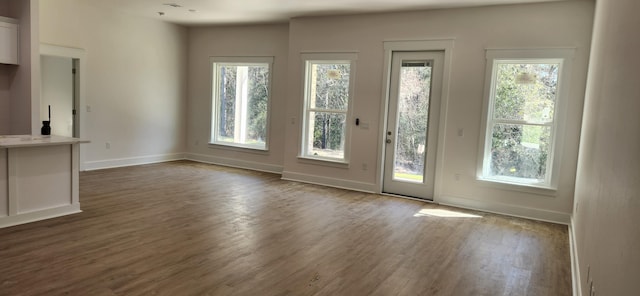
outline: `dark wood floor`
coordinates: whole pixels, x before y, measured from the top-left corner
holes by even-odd
[[[571,287],[568,239],[566,226],[557,225],[440,206],[402,199],[280,180],[278,175],[180,161],[176,162],[80,173],[80,194],[83,213],[9,228],[0,229],[0,295],[571,295]],[[452,214],[466,217],[438,217]]]

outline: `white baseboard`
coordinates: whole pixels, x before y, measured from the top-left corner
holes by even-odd
[[[284,171],[282,174],[282,179],[287,180],[320,185],[331,187],[351,190],[370,193],[376,193],[376,184],[372,183],[367,183],[333,178],[299,173]]]
[[[87,171],[104,169],[122,167],[130,166],[147,164],[163,162],[185,159],[185,153],[175,153],[171,154],[153,155],[136,157],[113,159],[102,160],[96,161],[87,161],[84,163],[83,170],[87,170]]]
[[[569,225],[570,221],[570,214],[566,213],[545,210],[511,205],[502,203],[482,201],[459,197],[451,196],[442,196],[434,198],[434,202],[445,205],[457,207],[477,210],[511,216],[524,218],[561,224]]]
[[[267,164],[237,159],[231,158],[227,158],[209,155],[192,153],[186,153],[186,159],[193,161],[204,163],[219,165],[237,168],[246,169],[265,172],[278,174],[282,174],[283,166],[277,165]]]
[[[35,211],[26,213],[22,213],[14,216],[5,216],[0,219],[0,228],[8,227],[26,223],[49,219],[58,217],[82,212],[80,209],[80,204],[72,204],[48,209]]]
[[[570,248],[571,266],[572,278],[573,296],[582,296],[580,270],[579,266],[578,253],[575,236],[574,227],[574,221],[572,215],[571,220],[569,227],[569,238]]]

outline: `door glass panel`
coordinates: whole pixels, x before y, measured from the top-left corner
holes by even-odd
[[[424,179],[428,121],[431,81],[432,67],[429,62],[422,61],[420,62],[403,62],[400,71],[397,118],[396,143],[394,159],[393,178],[395,180],[410,182],[423,183]]]

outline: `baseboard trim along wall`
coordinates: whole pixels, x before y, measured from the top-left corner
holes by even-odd
[[[434,202],[445,205],[482,211],[504,215],[524,218],[561,224],[569,225],[570,221],[570,214],[566,213],[538,209],[511,205],[500,203],[475,200],[459,197],[443,195],[434,199]]]
[[[277,165],[267,164],[255,162],[236,159],[220,157],[210,155],[190,153],[186,153],[186,159],[189,160],[204,163],[226,166],[231,167],[258,171],[278,174],[282,174],[283,166]]]
[[[573,215],[571,218],[571,222],[569,225],[569,232],[570,252],[571,264],[572,278],[573,296],[582,296],[580,276],[580,272],[578,256],[578,251],[576,243],[574,228],[573,226],[574,224]]]
[[[357,191],[369,193],[377,193],[377,188],[376,184],[346,180],[313,175],[284,171],[282,174],[282,179],[285,180],[294,181],[313,184],[320,185],[337,188]]]
[[[39,210],[27,213],[21,213],[15,216],[6,216],[2,217],[0,224],[0,228],[8,227],[16,225],[48,219],[82,212],[80,209],[80,204],[72,204],[43,210]]]
[[[83,166],[82,170],[88,171],[113,168],[130,166],[147,164],[165,162],[170,161],[181,160],[185,159],[185,153],[174,153],[172,154],[167,154],[144,156],[127,158],[111,159],[95,161],[86,161]]]

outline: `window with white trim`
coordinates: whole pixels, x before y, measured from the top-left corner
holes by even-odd
[[[481,170],[479,170],[479,179],[496,182],[553,189],[557,186],[558,157],[562,130],[560,124],[564,119],[564,108],[566,101],[565,81],[567,77],[567,64],[572,51],[568,50],[542,49],[538,50],[487,50],[487,84],[488,89],[485,118],[486,128],[484,138]]]
[[[261,150],[268,150],[268,124],[269,118],[268,114],[270,91],[270,75],[273,57],[212,57],[211,61],[212,71],[212,109],[211,132],[211,144],[230,146]]]
[[[336,162],[348,163],[349,130],[347,125],[350,120],[350,103],[353,92],[353,79],[355,68],[355,54],[303,54],[303,58],[305,67],[304,92],[303,128],[301,157]]]

